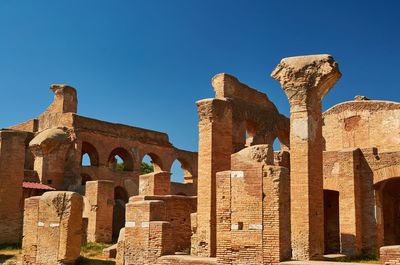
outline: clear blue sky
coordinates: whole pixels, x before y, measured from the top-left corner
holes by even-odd
[[[365,95],[373,99],[386,99],[399,101],[398,77],[400,73],[400,1],[307,1],[255,1],[179,0],[139,1],[127,0],[111,1],[91,0],[79,1],[53,0],[27,1],[0,0],[0,127],[6,127],[33,118],[42,112],[53,99],[48,86],[53,83],[67,83],[77,88],[79,103],[78,112],[82,115],[167,132],[172,143],[179,148],[197,150],[197,116],[195,100],[214,96],[209,79],[217,73],[224,72],[235,75],[243,82],[267,94],[275,103],[282,113],[288,114],[288,102],[277,82],[270,77],[270,73],[283,57],[306,54],[331,53],[339,63],[344,77],[324,99],[324,110],[341,101],[351,100],[356,94]]]

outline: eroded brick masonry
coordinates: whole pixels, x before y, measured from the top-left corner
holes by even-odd
[[[197,101],[199,140],[198,153],[179,149],[173,146],[165,133],[83,117],[77,114],[77,91],[69,85],[51,85],[54,100],[41,115],[23,123],[0,130],[0,243],[22,243],[22,265],[73,264],[79,257],[80,246],[87,242],[113,242],[116,265],[153,264],[165,265],[170,264],[276,264],[288,260],[322,260],[326,254],[365,255],[381,255],[382,264],[400,264],[400,130],[400,103],[357,96],[352,100],[335,105],[323,112],[321,107],[324,95],[335,92],[334,86],[342,76],[338,63],[328,54],[284,58],[270,75],[279,82],[290,104],[290,118],[281,113],[267,95],[240,82],[236,77],[223,73],[211,78],[216,97]],[[176,159],[181,163],[184,176],[182,183],[171,182],[171,166]],[[141,173],[141,164],[145,155],[151,156],[152,172]]]

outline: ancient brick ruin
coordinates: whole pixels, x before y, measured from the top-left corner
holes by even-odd
[[[342,76],[337,63],[329,54],[284,58],[270,75],[279,82],[290,103],[290,118],[281,114],[267,95],[247,86],[231,75],[218,73],[211,81],[216,97],[196,101],[199,118],[199,153],[182,150],[173,146],[165,133],[78,116],[77,91],[68,85],[52,85],[54,100],[47,110],[36,118],[0,131],[0,243],[22,243],[22,265],[73,264],[79,257],[80,246],[86,242],[114,242],[116,265],[151,264],[275,264],[291,260],[322,260],[326,254],[363,255],[380,255],[382,264],[400,264],[400,102],[372,100],[362,96],[336,105],[322,113],[322,99]],[[175,159],[179,161],[185,174],[183,183],[171,182],[171,167]],[[151,156],[153,172],[141,174],[141,163],[145,155]],[[83,164],[85,156],[89,158],[89,164]],[[278,142],[282,150],[274,150]]]

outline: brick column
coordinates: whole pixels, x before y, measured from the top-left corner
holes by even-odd
[[[114,181],[100,180],[98,181],[87,181],[85,195],[89,201],[90,207],[90,211],[88,214],[87,241],[90,242],[104,242],[108,243],[112,241],[113,208],[114,202]]]
[[[348,150],[339,152],[339,165],[340,177],[343,181],[339,183],[339,203],[340,231],[341,253],[352,256],[361,254],[362,243],[361,230],[361,196],[360,177],[358,167],[359,163],[360,151],[359,149]]]
[[[22,214],[23,210],[21,209],[23,192],[22,184],[24,176],[25,148],[25,140],[27,136],[26,132],[7,131],[0,131],[0,236],[0,243],[15,243],[20,241],[22,230]]]
[[[216,172],[222,171],[230,169],[232,149],[232,110],[228,101],[220,99],[205,99],[197,102],[199,117],[199,141],[198,164],[198,206],[197,223],[198,227],[197,234],[197,252],[199,256],[216,256]]]
[[[291,113],[290,120],[291,126],[290,130],[291,162],[291,210],[292,254],[293,258],[301,260],[320,259],[324,252],[323,178],[322,173],[322,129],[321,118],[322,114],[321,103],[324,96],[341,76],[337,64],[330,55],[313,55],[309,56],[291,57],[283,59],[273,72],[272,77],[279,81],[289,100]]]

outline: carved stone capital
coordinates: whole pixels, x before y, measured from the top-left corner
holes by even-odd
[[[320,105],[321,100],[329,91],[341,76],[338,65],[331,55],[323,54],[321,55],[314,55],[290,57],[282,59],[280,63],[272,73],[271,76],[278,81],[279,81],[283,89],[289,100],[292,111],[296,111],[295,106],[299,106],[302,111],[301,107],[307,107],[316,105]]]

